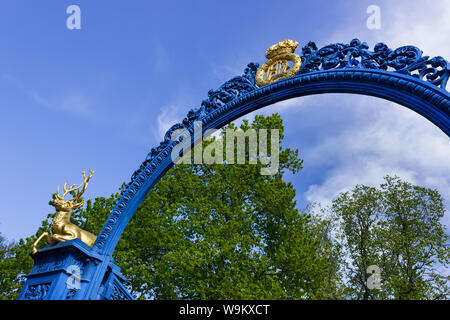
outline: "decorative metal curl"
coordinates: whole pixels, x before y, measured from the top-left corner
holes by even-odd
[[[374,51],[369,51],[367,43],[354,39],[348,44],[337,43],[331,44],[319,49],[314,42],[310,42],[302,48],[302,66],[299,73],[303,74],[322,70],[326,70],[338,68],[358,68],[377,69],[397,72],[417,78],[437,86],[445,90],[450,74],[450,63],[439,56],[430,59],[429,56],[422,56],[422,51],[418,48],[414,46],[403,46],[394,50],[390,49],[385,43],[377,43],[374,48]]]

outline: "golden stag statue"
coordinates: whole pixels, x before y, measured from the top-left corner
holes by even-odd
[[[44,237],[49,244],[51,244],[62,241],[72,240],[76,238],[80,239],[83,242],[92,247],[96,239],[95,235],[82,229],[70,221],[71,214],[73,209],[80,208],[85,202],[77,202],[77,201],[87,188],[88,183],[94,172],[90,168],[87,178],[84,171],[81,172],[85,181],[76,188],[76,183],[67,189],[67,182],[63,185],[64,192],[62,196],[59,195],[59,185],[58,187],[54,199],[49,203],[57,209],[51,225],[52,237],[47,231],[40,235],[33,245],[32,250],[32,254],[35,254],[37,250],[37,245]],[[65,200],[64,198],[68,193],[76,191],[76,193],[72,200]]]

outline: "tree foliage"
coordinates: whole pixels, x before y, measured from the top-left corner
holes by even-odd
[[[341,219],[341,239],[347,255],[346,273],[347,277],[347,294],[350,299],[446,299],[449,295],[446,279],[440,274],[438,268],[448,265],[450,254],[448,243],[449,238],[441,221],[446,211],[444,206],[442,197],[437,190],[413,185],[396,177],[386,176],[383,184],[378,188],[358,185],[351,191],[342,193],[333,203],[331,210]],[[369,275],[366,269],[371,265],[377,265],[381,270],[381,289],[368,289],[367,282]]]
[[[127,285],[132,294],[138,299],[450,299],[449,281],[439,269],[447,266],[450,259],[449,238],[441,221],[446,211],[441,196],[437,190],[417,186],[395,177],[385,176],[384,183],[377,187],[358,185],[349,191],[341,193],[321,215],[313,214],[310,206],[300,210],[295,200],[296,192],[292,184],[286,181],[286,172],[296,174],[302,169],[303,163],[297,151],[279,146],[279,171],[272,175],[262,175],[261,170],[266,164],[249,164],[249,146],[244,150],[247,164],[223,165],[227,162],[225,148],[212,148],[214,153],[223,152],[223,164],[177,164],[165,174],[141,204],[126,228],[113,254],[115,260],[128,280]],[[54,214],[49,214],[35,234],[16,243],[8,243],[0,234],[0,299],[15,299],[33,263],[30,254],[32,244],[42,232],[49,231]],[[108,197],[99,197],[87,201],[85,207],[73,210],[72,222],[97,235],[120,197],[120,191]],[[226,130],[279,129],[280,142],[284,137],[283,123],[278,113],[268,117],[256,116],[253,122],[244,121],[238,129],[233,123],[223,129],[220,134],[203,143],[203,150],[211,150],[211,146],[226,145]],[[372,275],[366,272],[371,265],[380,268],[381,282],[379,288],[368,288]],[[237,142],[233,140],[234,152],[238,151]]]
[[[302,161],[298,155],[298,151],[280,146],[278,174],[270,175],[261,175],[262,164],[179,164],[167,172],[141,204],[122,236],[114,253],[115,260],[128,280],[131,293],[140,298],[173,299],[312,299],[334,297],[335,276],[329,263],[330,246],[324,251],[324,238],[318,236],[323,225],[305,210],[297,210],[294,185],[283,180],[285,172],[297,173],[302,167]],[[114,206],[119,194],[115,194],[108,198],[97,198],[93,201],[88,200],[85,208],[74,212],[72,220],[87,230],[97,234]],[[276,114],[268,117],[256,116],[252,124],[244,120],[239,129],[279,129],[281,142],[284,136],[281,118]],[[204,149],[217,138],[226,145],[225,129],[221,135],[204,143]],[[30,245],[35,237],[31,237],[25,244]],[[226,129],[237,130],[231,123]],[[48,228],[48,220],[42,228]],[[223,157],[226,161],[225,147]],[[247,147],[246,159],[249,151]]]

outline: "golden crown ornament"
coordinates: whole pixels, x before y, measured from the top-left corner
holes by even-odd
[[[298,45],[298,42],[293,40],[283,40],[278,43],[269,47],[266,52],[266,58],[269,59],[259,69],[256,74],[255,79],[258,86],[263,86],[285,78],[293,76],[300,71],[301,63],[301,57],[294,53]]]

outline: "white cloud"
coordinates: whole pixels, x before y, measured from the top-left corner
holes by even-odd
[[[177,123],[181,122],[183,118],[182,112],[183,108],[177,105],[170,105],[160,109],[160,112],[157,117],[157,124],[156,129],[154,132],[155,139],[159,140],[163,140],[165,134],[170,127]]]
[[[378,35],[379,41],[383,41],[393,48],[406,45],[412,45],[416,46],[423,51],[423,55],[433,57],[438,55],[450,60],[450,47],[448,44],[450,40],[450,6],[447,0],[434,0],[430,1],[423,1],[419,4],[415,5],[411,5],[411,1],[403,1],[397,4],[396,2],[389,2],[384,12],[389,22],[381,31]],[[448,84],[446,88],[450,88]]]
[[[450,9],[449,2],[445,0],[440,1],[436,0],[430,1],[421,1],[420,4],[411,5],[411,1],[394,2],[390,2],[383,11],[388,21],[382,29],[379,36],[380,40],[385,39],[384,41],[389,42],[389,46],[415,45],[424,51],[424,54],[432,56],[440,55],[447,58],[450,57],[450,46],[448,46],[450,31]]]
[[[350,190],[355,184],[363,184],[376,186],[380,184],[386,174],[396,175],[412,183],[438,189],[446,201],[446,205],[450,208],[450,161],[450,139],[439,129],[430,122],[409,109],[379,99],[366,97],[362,98],[352,99],[353,104],[348,111],[353,113],[352,109],[364,109],[365,119],[371,119],[371,121],[356,122],[346,128],[335,136],[330,136],[319,143],[309,148],[303,149],[305,159],[319,167],[332,163],[332,167],[326,175],[324,180],[310,186],[306,193],[306,200],[314,202],[320,202],[325,205],[330,203],[340,192]],[[445,222],[450,227],[450,219],[447,215]]]
[[[444,197],[448,208],[450,208],[450,139],[439,129],[426,119],[407,109],[386,101],[359,96],[355,98],[342,98],[339,103],[354,105],[348,112],[360,112],[361,123],[355,122],[351,123],[337,135],[326,139],[308,150],[303,149],[310,161],[316,161],[316,165],[334,162],[325,179],[310,186],[305,196],[308,200],[329,203],[338,193],[349,189],[356,184],[378,185],[385,174],[395,174],[413,183],[438,189]],[[448,44],[450,32],[450,7],[447,1],[424,1],[413,6],[410,1],[398,1],[381,3],[382,26],[380,30],[370,30],[359,27],[355,33],[355,25],[349,24],[331,34],[328,40],[318,46],[343,41],[347,42],[354,37],[358,37],[369,44],[371,48],[378,42],[383,42],[392,48],[408,45],[414,45],[420,48],[424,54],[432,57],[438,55],[450,59],[450,48]],[[450,217],[448,213],[444,220],[446,225],[450,227]],[[372,123],[366,120],[372,118]]]

